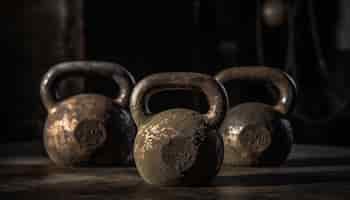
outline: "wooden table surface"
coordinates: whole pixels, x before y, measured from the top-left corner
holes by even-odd
[[[139,177],[135,168],[106,167],[102,168],[59,168],[52,164],[45,155],[40,142],[30,142],[4,145],[0,145],[0,199],[45,199],[49,200],[64,199],[121,199],[130,200],[134,199],[157,200],[188,199],[220,199],[224,200],[259,199],[265,200],[270,199],[296,199],[300,200],[309,199],[344,199],[350,200],[350,148],[328,147],[299,145],[295,145],[287,163],[281,167],[271,168],[236,168],[228,166],[223,166],[219,174],[211,186],[201,187],[155,187],[147,184]]]

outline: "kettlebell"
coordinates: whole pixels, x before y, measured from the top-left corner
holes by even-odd
[[[133,160],[132,147],[137,130],[128,108],[130,94],[135,82],[131,74],[123,67],[117,64],[107,62],[91,61],[74,61],[72,62],[63,62],[52,67],[43,77],[41,84],[40,91],[42,102],[48,112],[48,116],[45,123],[43,136],[45,148],[50,159],[58,165],[65,166],[106,165],[133,165]],[[60,81],[71,75],[87,76],[88,75],[99,75],[104,77],[113,79],[119,88],[119,93],[117,97],[113,99],[102,95],[89,93],[75,95],[59,101],[55,98],[54,91],[55,86]]]
[[[218,73],[215,78],[223,84],[233,80],[244,81],[249,81],[260,82],[273,87],[276,91],[279,97],[275,105],[270,105],[258,102],[246,102],[230,108],[219,130],[220,134],[223,136],[225,151],[224,163],[229,165],[242,166],[277,166],[282,164],[287,158],[291,150],[293,142],[292,128],[287,115],[293,108],[295,103],[296,89],[294,82],[290,76],[284,72],[273,68],[261,66],[247,66],[243,67],[235,67],[226,69]]]
[[[132,93],[130,103],[130,110],[138,128],[138,132],[135,139],[134,150],[134,156],[136,167],[140,175],[147,183],[160,186],[199,185],[209,184],[212,179],[217,175],[222,163],[224,150],[223,145],[222,136],[218,134],[217,129],[224,118],[227,107],[227,96],[225,91],[221,85],[210,76],[198,73],[182,72],[170,72],[166,73],[159,73],[147,76],[136,85]],[[209,106],[207,113],[203,114],[191,109],[179,108],[175,108],[152,114],[148,108],[148,103],[151,96],[155,93],[174,89],[177,90],[191,90],[204,93],[207,99]]]

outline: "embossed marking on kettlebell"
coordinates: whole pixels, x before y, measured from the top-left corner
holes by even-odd
[[[85,120],[78,124],[78,125],[74,132],[75,137],[81,147],[90,148],[95,148],[102,144],[103,144],[106,139],[106,131],[103,125],[103,123],[97,120]]]
[[[250,148],[250,151],[255,152],[261,152],[265,150],[271,143],[271,137],[269,133],[270,133],[266,128],[258,125],[249,125],[243,129],[241,134],[240,135],[240,139],[241,145],[245,146]]]

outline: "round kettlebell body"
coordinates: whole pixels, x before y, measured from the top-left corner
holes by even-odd
[[[124,97],[121,99],[112,99],[108,97],[96,94],[79,94],[68,98],[60,102],[56,102],[50,94],[53,82],[60,76],[67,76],[73,72],[90,73],[101,72],[100,75],[114,74],[115,78],[124,78],[124,84],[132,84],[132,79],[129,80],[121,73],[124,69],[117,65],[109,63],[99,62],[76,61],[76,62],[63,63],[53,67],[46,75],[43,80],[41,93],[43,102],[47,109],[49,114],[45,124],[43,137],[46,150],[50,158],[55,164],[64,166],[103,165],[119,164],[117,165],[128,165],[133,164],[133,144],[137,129],[130,113],[120,101],[127,98],[129,89],[121,90]]]
[[[216,75],[216,79],[223,83],[231,80],[262,81],[274,86],[277,90],[279,95],[278,101],[275,106],[257,102],[249,102],[240,104],[233,107],[229,110],[219,130],[220,134],[223,136],[225,151],[224,163],[229,165],[242,166],[254,166],[281,165],[287,158],[292,149],[293,139],[292,128],[289,121],[285,115],[290,111],[294,104],[294,98],[296,94],[296,89],[287,76],[284,72],[268,67],[259,66],[257,67],[240,67],[230,68],[222,71]]]
[[[223,158],[223,144],[222,137],[213,130],[207,128],[202,116],[198,113],[191,110],[181,109],[173,109],[159,113],[148,122],[139,132],[136,137],[135,142],[134,153],[136,165],[142,177],[149,183],[164,185],[195,184],[205,183],[211,180],[216,175],[220,168]]]
[[[292,147],[293,138],[292,133],[292,129],[288,120],[281,114],[268,105],[260,103],[243,103],[229,110],[225,119],[221,126],[220,131],[224,138],[225,152],[225,163],[239,166],[250,165],[278,165],[286,159]]]
[[[149,76],[144,79],[137,84],[132,94],[130,108],[133,116],[138,127],[138,133],[135,140],[134,149],[135,164],[140,175],[147,183],[157,185],[204,185],[209,183],[217,174],[222,164],[224,150],[222,136],[217,132],[217,128],[225,116],[227,100],[226,94],[217,81],[206,75],[195,73],[185,73],[177,72],[175,73],[161,73]],[[206,94],[210,107],[207,114],[202,114],[190,109],[178,108],[168,110],[152,115],[147,108],[148,98],[151,95],[162,90],[175,89],[193,89],[198,88]]]
[[[90,95],[79,95],[71,97],[60,103],[52,110],[45,123],[44,140],[45,147],[50,158],[56,163],[60,165],[104,164],[128,164],[132,162],[132,143],[136,132],[136,128],[128,111],[112,102],[110,98],[98,95]]]

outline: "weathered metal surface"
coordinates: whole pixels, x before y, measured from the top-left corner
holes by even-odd
[[[296,87],[285,73],[275,69],[261,66],[259,67],[244,67],[230,68],[220,72],[216,75],[216,79],[223,83],[233,80],[263,81],[266,84],[271,84],[277,89],[279,97],[275,105],[271,105],[255,102],[249,102],[237,105],[229,110],[220,128],[219,132],[223,135],[225,148],[225,154],[224,163],[232,165],[280,165],[286,160],[292,148],[293,140],[292,128],[288,120],[284,114],[290,112],[295,103]]]
[[[138,133],[135,140],[134,151],[135,163],[139,173],[147,183],[158,185],[195,185],[208,184],[217,174],[221,166],[223,158],[223,143],[221,135],[216,132],[216,127],[221,123],[226,112],[226,93],[217,81],[206,75],[194,73],[161,73],[146,77],[136,85],[131,97],[130,109],[133,116],[138,127]],[[180,108],[167,110],[153,115],[151,115],[148,109],[148,98],[153,94],[160,91],[172,89],[197,89],[202,90],[207,97],[209,104],[209,111],[205,114],[201,114],[193,110]]]
[[[180,109],[171,109],[158,114],[151,119],[148,123],[141,127],[135,141],[135,150],[134,154],[136,164],[141,175],[149,183],[156,183],[164,185],[191,184],[207,183],[216,175],[220,168],[223,158],[223,145],[222,138],[215,132],[208,132],[202,117],[197,113],[190,110]]]
[[[47,152],[51,159],[56,163],[62,165],[96,164],[130,164],[132,161],[132,153],[133,141],[136,132],[136,128],[128,111],[117,105],[113,104],[109,98],[103,96],[93,95],[78,95],[65,100],[54,108],[49,115],[45,125],[44,140]]]
[[[93,62],[75,62],[63,63],[55,66],[44,76],[41,87],[42,100],[49,113],[45,124],[44,133],[44,142],[48,155],[56,164],[66,166],[73,166],[87,164],[132,164],[133,160],[132,151],[134,139],[136,132],[136,127],[129,112],[125,108],[127,104],[133,81],[132,77],[120,66],[114,64],[101,62]],[[51,95],[51,88],[55,80],[73,73],[97,73],[110,78],[114,78],[120,89],[119,96],[114,99],[100,95],[94,94],[81,94],[70,97],[61,102],[57,102]]]
[[[0,199],[58,199],[119,199],[123,200],[146,199],[164,200],[185,199],[191,200],[204,199],[230,200],[235,199],[275,199],[324,200],[328,199],[341,200],[350,198],[350,149],[343,148],[296,145],[291,154],[286,164],[280,167],[239,167],[223,166],[211,185],[203,187],[154,187],[143,182],[135,168],[89,168],[61,168],[51,164],[47,158],[37,153],[42,151],[41,142],[31,143],[19,143],[0,146]]]
[[[265,165],[272,164],[279,165],[285,161],[292,147],[293,138],[291,126],[286,118],[284,118],[282,114],[274,110],[269,106],[259,103],[245,103],[229,110],[228,114],[221,127],[220,133],[223,134],[225,149],[225,163],[235,165]]]

